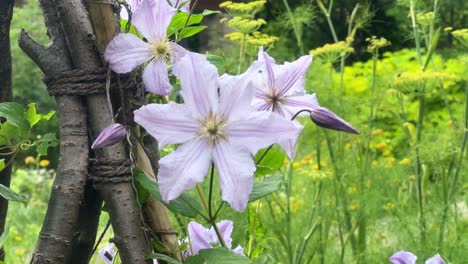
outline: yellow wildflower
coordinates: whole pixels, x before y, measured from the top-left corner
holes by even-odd
[[[405,157],[405,158],[402,159],[399,163],[399,164],[404,165],[409,165],[411,161],[410,160],[410,159]]]
[[[26,165],[33,164],[36,162],[35,158],[31,156],[27,156],[24,160],[24,162]]]
[[[357,192],[357,188],[354,186],[349,187],[347,189],[347,193],[349,194],[356,193]]]
[[[386,150],[381,154],[384,156],[390,156],[391,155],[391,151],[387,150]]]
[[[384,209],[389,210],[393,209],[395,208],[395,204],[394,204],[390,202],[386,203],[383,207]]]
[[[408,179],[410,182],[415,182],[416,180],[416,176],[414,175],[410,175]]]
[[[267,1],[265,0],[258,0],[260,1],[255,1],[244,3],[234,3],[231,1],[227,1],[220,4],[219,7],[225,9],[227,13],[228,13],[233,16],[253,17],[252,16],[256,13],[262,10],[263,6],[265,5]]]
[[[378,51],[379,48],[382,48],[391,45],[391,42],[386,39],[382,37],[380,38],[375,37],[377,36],[373,36],[370,38],[366,38],[366,40],[369,44],[368,48],[368,52],[373,53],[377,51]]]
[[[383,142],[380,143],[379,142],[376,146],[376,150],[377,149],[381,150],[387,147],[388,146],[387,143]]]
[[[373,130],[372,135],[379,136],[383,135],[383,133],[384,133],[382,129],[375,129],[377,130]]]
[[[15,241],[22,241],[22,237],[20,236],[15,236]]]
[[[16,255],[21,256],[25,254],[25,250],[21,248],[17,249],[16,248],[15,253]]]
[[[41,160],[39,163],[40,166],[42,167],[46,167],[50,165],[50,161],[48,160]]]
[[[346,143],[345,146],[346,149],[350,149],[351,148],[351,144],[350,143]]]
[[[292,166],[293,168],[297,168],[301,165],[297,162],[293,162]]]

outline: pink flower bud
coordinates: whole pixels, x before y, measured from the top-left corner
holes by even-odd
[[[126,130],[124,126],[120,124],[116,123],[114,123],[103,129],[91,146],[92,149],[96,149],[105,147],[113,145],[123,140],[126,136]]]

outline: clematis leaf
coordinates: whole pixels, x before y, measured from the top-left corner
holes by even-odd
[[[0,196],[10,201],[14,201],[21,202],[25,205],[26,205],[28,200],[25,197],[21,196],[13,191],[9,188],[1,184],[0,185]]]
[[[199,33],[204,30],[208,26],[193,26],[189,27],[186,27],[181,30],[178,37],[181,39],[185,38],[190,37]]]
[[[254,262],[248,258],[235,253],[228,249],[224,248],[215,248],[213,249],[204,249],[200,250],[198,255],[188,257],[184,263],[189,264],[250,264]]]
[[[278,150],[274,149],[269,149],[265,156],[266,149],[263,149],[258,152],[255,156],[256,164],[256,172],[255,172],[257,176],[262,176],[272,174],[276,172],[281,168],[283,164],[285,159],[285,155],[283,151]]]
[[[5,103],[0,103],[0,117],[2,117],[6,119],[8,123],[19,129],[19,134],[23,135],[24,134],[30,130],[30,125],[28,121],[25,117],[25,110],[23,106],[21,104],[13,102],[3,102]]]
[[[281,175],[277,174],[274,175],[265,177],[262,181],[258,181],[254,183],[253,190],[249,197],[249,202],[252,202],[260,199],[261,198],[266,196],[280,189],[281,185],[283,181]]]

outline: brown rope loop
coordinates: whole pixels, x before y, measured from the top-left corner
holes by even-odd
[[[107,68],[97,68],[99,69],[87,70],[77,69],[63,72],[54,76],[47,76],[42,79],[48,88],[48,91],[51,96],[70,95],[75,96],[84,96],[98,94],[105,94],[106,90]],[[135,86],[134,78],[130,74],[124,75],[120,75],[112,74],[111,78],[111,82],[117,82],[120,78],[120,87],[124,89],[130,89]],[[111,85],[112,89],[115,85]]]
[[[114,183],[121,182],[127,182],[132,180],[131,161],[129,160],[110,160],[94,159],[90,159],[90,171],[88,179],[96,183],[101,183],[110,182]]]

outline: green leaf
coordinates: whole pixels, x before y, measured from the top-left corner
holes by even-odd
[[[9,188],[1,184],[0,185],[0,196],[10,201],[14,201],[21,202],[25,205],[27,204],[27,198],[21,196],[14,192]]]
[[[206,16],[214,14],[219,14],[223,12],[215,10],[210,10],[206,9],[201,13],[201,15]]]
[[[128,33],[132,34],[136,36],[140,37],[140,36],[135,26],[132,24],[130,27],[130,29]],[[127,27],[128,20],[122,20],[124,19],[120,20],[120,23],[121,31],[124,32],[126,31],[126,27]]]
[[[193,35],[197,34],[202,31],[206,28],[208,27],[206,26],[192,26],[190,27],[186,27],[181,30],[179,34],[179,39],[181,39],[193,36]]]
[[[36,151],[38,154],[39,155],[43,156],[47,155],[47,151],[48,147],[53,147],[58,145],[59,144],[59,140],[56,137],[55,133],[46,133],[41,139],[34,141],[33,145],[36,146]]]
[[[249,202],[251,202],[255,201],[276,191],[279,190],[283,181],[281,175],[277,174],[276,175],[268,176],[263,179],[263,181],[257,181],[254,183],[253,190],[250,195],[249,198]]]
[[[0,248],[2,248],[5,242],[8,237],[8,236],[10,229],[10,225],[8,225],[4,230],[4,231],[0,237]]]
[[[50,119],[55,113],[55,111],[50,111],[47,115],[37,114],[36,109],[36,105],[35,103],[31,103],[27,105],[27,109],[25,112],[25,117],[28,122],[29,122],[30,126],[31,127],[32,127],[37,124],[40,120],[50,120]]]
[[[28,121],[25,117],[25,110],[23,105],[13,102],[3,102],[5,103],[0,103],[0,117],[3,117],[7,119],[7,122],[11,124],[19,129],[20,134],[23,134],[29,131],[30,127],[30,125]]]
[[[169,26],[168,25],[167,35],[168,37],[178,32],[183,29],[186,22],[189,19],[186,26],[190,26],[195,24],[199,24],[203,19],[204,16],[201,14],[193,14],[188,19],[189,14],[184,12],[180,12],[173,16],[173,17]]]
[[[0,171],[1,171],[5,168],[6,164],[5,163],[5,159],[0,159]]]
[[[189,264],[250,264],[254,262],[247,257],[239,255],[226,248],[215,248],[213,249],[203,249],[199,251],[198,255],[188,257],[184,263]]]
[[[439,27],[434,34],[432,38],[432,42],[431,42],[427,52],[425,61],[423,67],[423,72],[427,67],[437,46],[440,35],[441,28]]]
[[[202,206],[197,202],[193,196],[187,193],[184,193],[176,199],[171,201],[167,204],[165,204],[168,209],[175,213],[188,217],[192,218],[198,215],[198,212],[202,211]],[[158,200],[164,203],[161,197],[160,192],[158,186],[156,182],[152,180],[142,173],[138,173],[135,177],[135,181],[154,197]]]
[[[152,253],[146,258],[150,259],[154,259],[161,260],[167,263],[172,264],[180,264],[182,263],[177,260],[165,255],[156,253]]]
[[[261,159],[260,163],[256,165],[257,168],[255,173],[259,176],[261,176],[275,173],[276,172],[280,169],[283,164],[285,157],[285,156],[284,152],[279,150],[273,149],[260,150],[255,157],[256,163],[258,163],[258,160],[263,156],[263,158]],[[262,155],[267,151],[268,151],[265,156]]]

